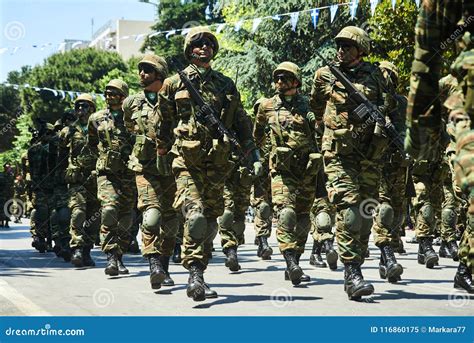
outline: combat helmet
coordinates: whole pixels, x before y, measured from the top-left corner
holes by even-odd
[[[392,76],[394,76],[398,81],[399,72],[398,68],[391,62],[387,61],[382,61],[378,64],[380,68],[388,70]]]
[[[358,27],[354,26],[347,26],[342,29],[335,38],[336,43],[343,40],[347,40],[351,41],[356,44],[359,49],[361,50],[364,55],[368,55],[370,51],[370,45],[371,41],[369,36],[366,31]]]
[[[93,97],[90,94],[86,93],[82,93],[75,99],[74,103],[75,105],[80,101],[84,101],[89,102],[94,109],[95,111],[96,107]]]
[[[167,78],[168,74],[168,66],[166,60],[159,56],[152,54],[145,54],[138,64],[139,69],[140,65],[145,64],[151,65],[159,75],[160,75],[164,78]]]
[[[111,79],[106,86],[106,89],[110,87],[114,88],[120,91],[123,96],[126,97],[129,95],[129,88],[127,84],[123,80],[117,79]]]
[[[191,47],[193,41],[200,39],[202,37],[206,37],[210,39],[214,46],[213,48],[214,56],[216,56],[219,49],[219,45],[216,36],[210,31],[208,27],[202,26],[197,26],[190,29],[186,36],[184,46],[184,55],[187,60],[189,60],[189,56]]]
[[[291,73],[294,77],[299,83],[298,87],[301,87],[302,83],[300,69],[295,63],[287,61],[280,63],[277,67],[273,72],[273,77],[274,79],[277,74],[277,73],[282,71],[286,72]]]

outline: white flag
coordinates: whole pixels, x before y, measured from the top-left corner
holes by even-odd
[[[296,30],[296,28],[299,16],[299,12],[294,12],[290,14],[290,20],[293,32],[294,31]]]
[[[337,4],[335,5],[331,5],[330,8],[330,20],[331,24],[333,22],[337,12],[339,6]]]
[[[254,33],[256,31],[259,25],[262,21],[262,18],[256,18],[253,20],[252,33]]]

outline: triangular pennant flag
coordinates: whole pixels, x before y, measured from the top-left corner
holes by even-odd
[[[13,87],[16,91],[17,90],[19,89],[19,85],[13,85]]]
[[[6,82],[2,84],[7,87],[11,87],[13,85],[7,82]]]
[[[132,36],[129,35],[125,35],[127,36],[123,36],[118,39],[120,40],[126,40],[130,38]]]
[[[41,90],[41,88],[37,87],[32,87],[36,92],[37,90],[37,92]]]
[[[290,20],[293,32],[294,31],[296,30],[296,28],[299,16],[299,12],[294,12],[290,14]]]
[[[241,27],[243,24],[244,20],[240,20],[235,24],[234,29],[234,31],[238,32],[239,30],[240,32]]]
[[[67,43],[63,42],[59,44],[58,49],[60,51],[64,49],[65,49],[66,45],[66,44]]]
[[[73,49],[77,47],[82,44],[82,41],[77,41],[79,42],[74,42],[76,43],[72,44],[71,48]]]
[[[187,34],[190,30],[190,28],[184,28],[186,29],[182,29],[181,34],[182,35],[184,36],[187,35]]]
[[[27,83],[26,83],[22,86],[25,88],[30,88],[30,85]]]
[[[217,26],[216,33],[218,34],[222,31],[226,24],[225,23],[221,23]]]
[[[376,8],[376,7],[378,4],[378,0],[370,0],[371,15],[373,16],[375,12]]]
[[[12,52],[11,55],[15,54],[21,47],[17,46],[16,48],[15,46]]]
[[[354,0],[350,5],[350,11],[351,19],[353,19],[356,15],[358,4],[358,0]]]
[[[415,2],[418,8],[420,5],[420,0],[415,0]]]
[[[136,36],[135,41],[139,41],[140,40],[144,37],[144,34],[139,34],[137,35]]]
[[[271,17],[273,18],[272,19],[277,21],[281,20],[281,16],[279,15],[275,15]]]
[[[75,98],[74,93],[75,92],[69,91],[67,92],[71,99],[74,99]]]
[[[392,10],[395,10],[396,2],[398,0],[392,0],[391,2],[392,6]]]
[[[330,8],[330,20],[331,24],[333,22],[337,12],[339,6],[336,3],[335,5],[331,5]]]
[[[160,34],[162,32],[160,31],[156,32],[155,32],[148,35],[148,38],[151,38],[156,36]]]
[[[313,22],[314,29],[316,29],[319,17],[319,9],[312,9],[311,12],[312,24]]]
[[[65,92],[62,90],[58,90],[58,91],[60,94],[62,99],[66,98],[65,97]]]
[[[252,33],[254,33],[256,31],[259,25],[262,21],[262,18],[256,18],[253,20]]]
[[[165,36],[168,41],[169,37],[175,34],[176,34],[176,30],[172,30],[168,32]]]
[[[59,93],[55,90],[50,88],[44,87],[43,90],[46,90],[52,92],[54,95],[55,96],[59,95],[57,94]]]

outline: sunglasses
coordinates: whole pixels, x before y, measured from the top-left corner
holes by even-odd
[[[280,80],[284,83],[286,83],[294,80],[294,77],[291,76],[286,74],[278,74],[277,76],[276,74],[273,80],[275,84],[276,83]]]
[[[147,74],[150,74],[156,71],[153,67],[147,64],[143,64],[138,67],[139,72],[143,72],[142,71]]]
[[[206,37],[203,37],[192,41],[191,46],[194,47],[203,47],[205,44],[207,47],[211,47],[213,49],[215,48],[214,44],[210,39]]]
[[[109,97],[118,97],[122,95],[120,92],[110,90],[106,90],[104,93],[104,96]]]
[[[90,104],[87,102],[79,102],[75,104],[75,109],[77,110],[81,108],[84,108],[82,109],[88,110],[90,108]]]
[[[337,46],[338,51],[339,49],[346,50],[344,51],[348,50],[353,47],[357,47],[353,44],[347,43],[338,43]]]

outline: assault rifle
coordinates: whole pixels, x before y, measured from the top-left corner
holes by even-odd
[[[375,104],[374,104],[367,98],[365,94],[358,90],[352,83],[333,62],[329,62],[316,51],[316,55],[321,58],[323,62],[327,65],[332,73],[336,78],[344,87],[348,93],[348,99],[354,102],[357,106],[353,112],[361,121],[365,120],[369,120],[376,123],[383,131],[389,139],[391,144],[398,150],[407,161],[412,161],[411,157],[404,151],[404,142],[392,123],[386,121],[384,115]],[[416,196],[415,189],[411,173],[411,168],[408,167],[406,187],[406,193],[408,197],[412,197]]]

